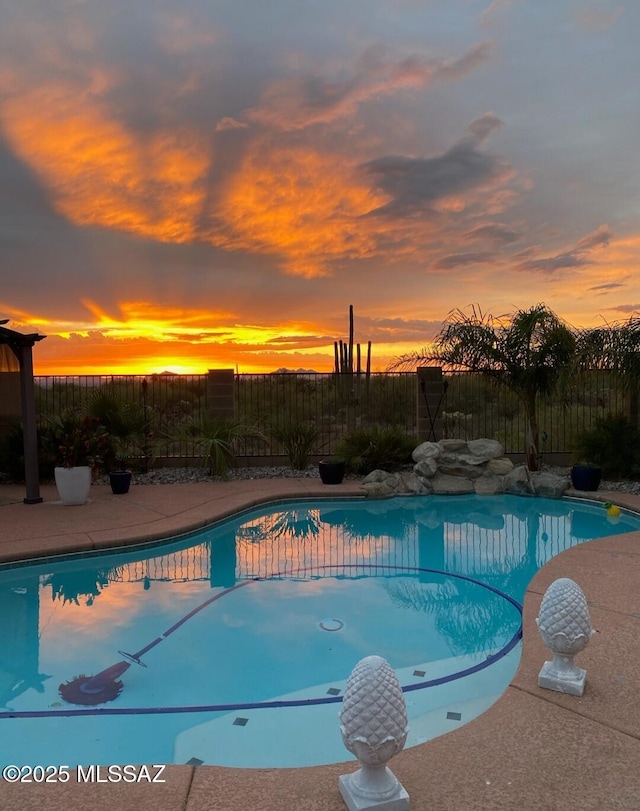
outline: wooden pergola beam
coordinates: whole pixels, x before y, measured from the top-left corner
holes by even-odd
[[[26,496],[23,500],[25,504],[33,504],[42,502],[39,486],[38,451],[37,442],[37,421],[35,403],[35,393],[32,350],[35,343],[47,336],[36,334],[27,335],[8,329],[3,325],[7,323],[4,319],[0,324],[0,344],[5,344],[13,351],[19,363],[22,419],[24,446],[25,474]]]

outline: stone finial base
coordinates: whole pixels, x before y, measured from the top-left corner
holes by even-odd
[[[548,661],[544,663],[538,677],[538,687],[576,696],[582,696],[584,692],[587,670],[574,665],[571,669],[571,673],[560,673],[553,663]]]
[[[354,774],[343,775],[339,776],[339,790],[349,811],[409,811],[409,795],[398,781],[395,791],[391,795],[380,800],[362,796],[352,784],[353,778]]]

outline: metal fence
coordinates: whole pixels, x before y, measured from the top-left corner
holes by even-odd
[[[299,424],[315,426],[317,437],[311,452],[313,456],[332,455],[341,437],[364,428],[399,426],[407,435],[417,437],[417,404],[420,394],[414,372],[364,375],[325,373],[236,374],[230,414],[255,429],[253,437],[242,440],[235,451],[239,459],[282,457],[285,451],[276,438],[279,428]],[[194,444],[180,434],[179,427],[190,421],[197,423],[213,407],[207,401],[207,375],[91,376],[36,376],[36,405],[40,418],[52,417],[68,409],[82,411],[104,386],[143,406],[150,417],[153,438],[167,440],[159,456],[185,460],[195,455]],[[476,439],[482,437],[498,439],[508,454],[521,453],[525,442],[526,424],[521,402],[510,390],[473,373],[445,374],[445,392],[439,408],[444,438]],[[542,451],[548,454],[571,453],[580,433],[593,427],[596,418],[609,414],[630,413],[629,399],[619,381],[606,371],[599,370],[582,374],[553,397],[539,400],[538,411]]]
[[[474,439],[483,437],[495,439],[502,443],[507,454],[521,453],[524,447],[527,427],[524,411],[520,401],[514,393],[498,383],[473,373],[461,373],[446,376],[447,388],[443,404],[443,435],[450,438]],[[573,452],[580,434],[593,428],[597,418],[612,414],[623,414],[634,417],[630,392],[625,390],[620,380],[604,370],[594,370],[581,374],[551,397],[539,399],[537,412],[541,441],[541,452],[551,454],[564,454]]]
[[[263,375],[236,375],[235,398],[235,413],[260,428],[265,439],[246,441],[240,450],[242,456],[266,456],[282,454],[283,450],[274,436],[281,428],[295,424],[312,425],[318,433],[313,455],[332,455],[341,437],[361,429],[398,426],[410,437],[416,434],[416,383],[414,373],[358,375],[314,373],[278,373]]]

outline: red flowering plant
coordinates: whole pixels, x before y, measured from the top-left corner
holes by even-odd
[[[57,465],[67,468],[78,466],[90,466],[94,471],[100,468],[103,463],[105,456],[109,455],[111,448],[111,442],[109,433],[98,418],[87,416],[83,417],[71,412],[55,418],[50,421],[46,431],[46,443],[55,456]]]

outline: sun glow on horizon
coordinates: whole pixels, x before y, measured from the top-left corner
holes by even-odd
[[[135,299],[107,307],[90,300],[82,301],[88,315],[75,320],[54,321],[1,304],[4,314],[11,317],[11,328],[24,333],[39,332],[48,338],[37,344],[33,355],[35,375],[113,375],[204,374],[211,369],[232,369],[238,373],[257,374],[272,373],[280,369],[331,372],[334,368],[334,340],[345,340],[345,324],[332,320],[253,323],[250,316],[244,323],[239,315],[229,311],[216,311]],[[437,325],[436,321],[412,321],[399,317],[385,318],[367,317],[359,330],[357,317],[355,343],[361,342],[361,370],[366,370],[367,340],[372,339],[371,371],[384,372],[403,354],[419,352],[433,340],[437,326],[430,332],[423,324]]]

